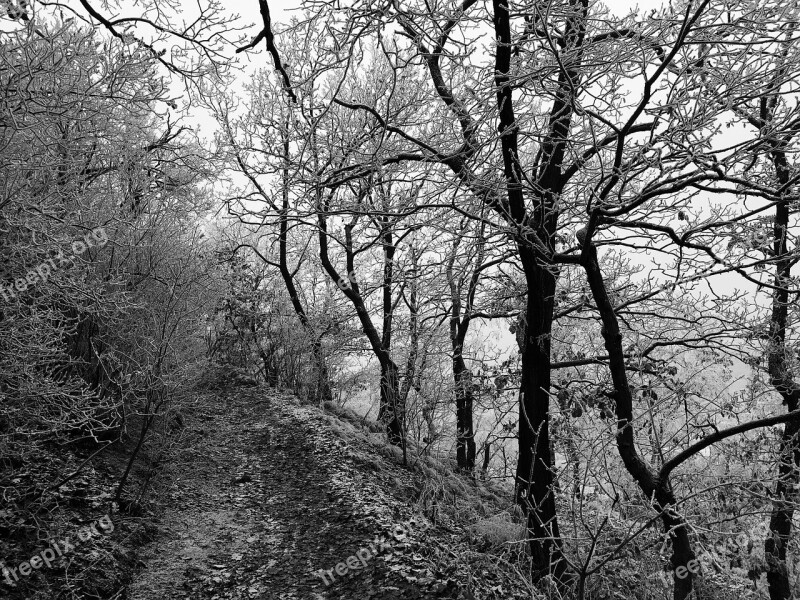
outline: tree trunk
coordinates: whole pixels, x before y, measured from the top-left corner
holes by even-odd
[[[767,577],[770,600],[787,600],[792,597],[787,561],[787,550],[792,528],[792,521],[797,497],[796,486],[798,482],[798,466],[800,466],[800,448],[798,448],[798,434],[800,434],[800,422],[794,421],[785,424],[781,442],[781,449],[779,475],[769,524],[770,534],[765,543],[765,556],[767,564]],[[789,407],[790,412],[797,409],[796,399],[794,405]]]
[[[551,573],[561,581],[566,569],[566,563],[563,559],[554,494],[554,469],[551,458],[549,433],[550,353],[553,303],[556,280],[552,272],[532,260],[525,266],[528,291],[525,334],[522,352],[522,378],[520,386],[519,441],[519,456],[516,475],[516,500],[526,514],[532,557],[532,573],[535,580]]]
[[[550,352],[557,271],[543,263],[553,256],[558,217],[558,201],[564,185],[562,170],[572,119],[575,96],[579,86],[579,72],[589,3],[574,0],[569,3],[574,10],[566,20],[557,89],[549,115],[548,132],[542,140],[532,176],[523,175],[518,144],[519,131],[515,116],[513,98],[511,5],[500,0],[493,0],[493,22],[497,44],[495,59],[495,79],[500,139],[506,185],[507,204],[499,212],[518,227],[517,245],[527,284],[526,330],[522,353],[522,378],[520,386],[519,459],[516,477],[516,499],[527,513],[532,555],[532,573],[535,579],[552,572],[558,581],[566,583],[566,562],[563,557],[558,527],[554,494],[554,477],[549,438]],[[530,211],[523,191],[532,179],[536,189],[530,201]]]
[[[792,597],[787,562],[787,547],[790,539],[793,516],[797,499],[796,489],[800,476],[800,422],[786,422],[781,439],[778,479],[769,524],[770,534],[765,543],[765,554],[770,600],[787,600]],[[796,410],[800,404],[800,385],[796,382],[786,361],[786,339],[789,299],[788,286],[792,285],[791,278],[791,267],[795,259],[788,251],[787,238],[790,215],[789,199],[783,199],[776,205],[773,229],[773,252],[777,259],[774,286],[768,356],[768,369],[771,382],[790,412]],[[791,169],[784,147],[776,147],[770,154],[778,183],[786,190],[792,178]]]
[[[399,370],[395,363],[391,361],[381,362],[380,395],[379,421],[385,424],[389,442],[394,445],[402,445],[404,440],[402,421],[403,408],[400,404],[401,400],[399,388]]]
[[[354,306],[364,333],[381,367],[379,421],[385,424],[388,438],[391,444],[402,446],[405,460],[406,447],[403,423],[404,409],[400,400],[398,367],[391,358],[390,348],[383,343],[388,337],[385,331],[383,337],[379,334],[373,323],[358,284],[354,268],[354,253],[352,247],[352,225],[345,225],[346,244],[345,245],[348,279],[342,277],[331,262],[328,249],[329,237],[327,225],[327,205],[320,202],[317,209],[319,252],[320,260],[325,271]]]
[[[678,568],[688,566],[695,556],[692,550],[685,521],[675,510],[676,500],[667,474],[662,480],[637,452],[633,427],[633,400],[627,375],[621,333],[617,317],[607,291],[598,260],[595,246],[590,242],[585,248],[582,261],[593,296],[602,320],[602,334],[609,357],[609,368],[614,387],[617,422],[617,444],[619,453],[626,468],[647,498],[654,498],[654,508],[659,511],[666,531],[672,542],[671,564],[673,571],[674,590],[673,594],[674,600],[684,600],[692,594],[694,573],[687,570],[683,577],[678,576]],[[578,241],[584,246],[585,229],[578,232]]]
[[[473,406],[474,398],[472,388],[472,375],[466,365],[459,348],[453,347],[453,371],[455,386],[457,439],[456,443],[457,465],[460,470],[470,473],[474,472],[476,450],[473,423]]]
[[[472,373],[467,367],[463,356],[464,344],[472,318],[473,303],[481,275],[481,271],[494,261],[484,264],[485,247],[484,226],[481,225],[478,236],[477,250],[473,270],[471,274],[462,319],[462,286],[454,272],[454,266],[459,247],[463,238],[461,234],[455,238],[451,254],[447,264],[447,275],[451,296],[450,336],[452,351],[452,365],[456,406],[456,452],[457,466],[460,471],[472,475],[474,471],[476,450],[474,437],[473,414],[474,395],[472,384]]]

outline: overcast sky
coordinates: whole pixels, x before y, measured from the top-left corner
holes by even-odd
[[[271,14],[274,21],[283,22],[287,21],[291,16],[292,9],[297,9],[300,5],[300,0],[268,0]],[[642,2],[639,0],[606,0],[605,4],[611,8],[612,12],[619,16],[624,15],[632,9],[641,6]],[[260,15],[257,1],[247,2],[237,8],[242,16],[255,21],[260,21]],[[646,8],[651,9],[659,7],[663,5],[662,0],[645,0],[644,4]]]

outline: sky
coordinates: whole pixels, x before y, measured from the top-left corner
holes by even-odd
[[[300,6],[300,0],[268,0],[272,19],[277,22],[284,22],[291,18],[292,11],[296,9]],[[642,2],[639,0],[607,0],[605,3],[615,15],[620,16],[625,15],[632,9],[640,9]],[[261,17],[258,8],[258,3],[254,0],[253,1],[244,3],[237,8],[242,16],[251,19],[255,22],[260,22]],[[660,0],[644,0],[644,4],[647,9],[657,8],[663,6],[664,2]]]

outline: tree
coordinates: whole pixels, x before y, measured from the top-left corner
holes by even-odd
[[[396,250],[401,238],[395,239],[394,230],[402,215],[408,207],[401,204],[394,215],[388,198],[392,191],[392,185],[381,180],[374,183],[367,181],[353,191],[354,201],[357,207],[351,220],[344,224],[344,241],[333,236],[329,228],[328,216],[335,208],[331,205],[332,195],[318,195],[317,218],[318,239],[320,260],[326,273],[353,305],[365,335],[380,366],[380,405],[379,420],[385,423],[389,440],[392,444],[402,446],[405,454],[406,435],[404,427],[405,412],[400,391],[400,371],[392,355],[392,344],[394,309],[397,303],[394,293]],[[374,244],[372,240],[360,248],[354,246],[354,232],[359,224],[360,217],[358,207],[365,205],[364,213],[379,212],[382,216],[373,221],[375,234],[383,254],[382,276],[380,286],[382,293],[382,327],[380,333],[375,326],[370,315],[355,268],[355,256],[365,251],[367,246]],[[343,248],[346,280],[331,260],[330,242],[338,243]],[[412,192],[407,197],[414,197]]]
[[[584,266],[603,325],[602,333],[606,341],[617,409],[620,454],[645,494],[654,498],[668,528],[673,532],[673,569],[686,564],[694,558],[683,519],[673,508],[678,504],[668,477],[676,467],[701,449],[735,435],[786,419],[788,432],[794,428],[793,415],[775,419],[757,420],[717,432],[689,445],[675,457],[665,461],[661,468],[654,468],[641,459],[634,446],[632,400],[621,334],[615,308],[608,295],[592,237],[598,226],[638,228],[665,233],[680,250],[678,281],[710,277],[717,265],[752,279],[745,271],[754,264],[736,264],[730,257],[721,258],[713,235],[731,222],[714,212],[679,236],[671,228],[657,223],[657,208],[650,203],[661,188],[676,191],[694,186],[711,193],[730,192],[725,183],[735,183],[738,194],[766,197],[780,211],[785,209],[788,178],[778,182],[775,191],[746,180],[741,169],[754,156],[750,153],[764,143],[758,139],[716,150],[715,127],[726,110],[743,111],[744,88],[752,90],[763,76],[763,71],[742,80],[721,78],[712,82],[716,58],[738,73],[747,72],[737,61],[749,61],[728,49],[727,28],[737,28],[739,18],[750,17],[750,7],[745,5],[702,45],[699,59],[675,73],[684,79],[684,95],[698,94],[690,105],[695,107],[693,114],[679,118],[690,137],[706,131],[707,141],[689,151],[694,168],[679,158],[664,183],[655,178],[643,186],[632,186],[626,174],[635,173],[634,162],[623,162],[623,136],[619,136],[613,167],[592,203],[587,226],[578,232],[579,261]],[[777,283],[771,323],[772,339],[778,341],[770,352],[770,373],[776,387],[785,389],[784,368],[778,366],[784,351],[778,350],[785,335],[785,319],[780,316],[787,299]],[[786,219],[778,216],[775,227],[778,278],[787,276],[789,263],[785,246],[780,246]],[[767,24],[748,41],[753,45],[763,45],[764,53],[777,39]],[[685,577],[675,579],[675,597],[685,598],[692,592],[692,573]],[[773,527],[786,535],[786,504],[780,503],[773,516]],[[609,195],[622,180],[633,189],[629,199],[619,194],[612,202]],[[767,551],[781,560],[774,540],[767,540]],[[713,262],[703,267],[694,262],[698,255],[710,257]],[[788,475],[786,455],[792,452],[784,440],[783,469]],[[709,99],[719,92],[719,87],[724,89],[725,103]],[[743,221],[753,216],[753,212],[745,211],[733,221]],[[773,566],[770,580],[775,594],[777,569]],[[668,154],[662,151],[659,156],[659,168],[663,169]],[[669,145],[676,145],[675,127],[670,135]],[[767,89],[775,89],[776,79],[767,82]],[[656,148],[660,141],[651,137],[649,144]],[[762,100],[762,115],[769,104],[769,100]],[[675,195],[678,201],[685,202],[689,196]],[[685,212],[679,210],[679,220],[686,220]],[[694,19],[702,22],[701,15],[695,12]],[[629,213],[640,212],[643,216],[631,217]]]
[[[796,194],[794,188],[796,174],[790,156],[798,130],[797,110],[789,107],[782,95],[785,90],[792,89],[800,67],[796,50],[797,6],[787,6],[782,17],[786,23],[776,34],[756,27],[750,34],[753,38],[759,34],[770,42],[754,64],[761,75],[748,82],[747,90],[718,80],[711,72],[706,77],[709,86],[725,86],[734,115],[756,131],[752,147],[753,157],[744,173],[762,163],[765,178],[774,189],[772,198],[758,211],[774,208],[771,232],[761,231],[758,222],[752,223],[750,237],[742,244],[747,258],[753,256],[756,266],[774,264],[774,274],[769,288],[772,298],[766,342],[766,370],[771,384],[790,414],[800,409],[800,387],[795,376],[789,337],[792,325],[789,315],[794,282],[790,271],[797,262],[796,248],[790,248],[790,231]],[[797,499],[795,492],[800,471],[800,421],[789,421],[784,426],[780,441],[775,498],[769,522],[770,535],[765,542],[766,566],[770,597],[774,600],[791,598],[787,553]],[[724,56],[708,58],[715,65],[727,67],[732,61]],[[752,98],[751,89],[762,91],[757,97]]]
[[[296,208],[293,198],[292,155],[289,137],[291,133],[290,107],[285,107],[280,114],[272,116],[270,108],[258,87],[253,92],[250,113],[242,118],[232,114],[232,99],[210,97],[209,104],[222,128],[221,145],[230,154],[228,166],[243,175],[264,206],[260,224],[252,209],[232,197],[228,211],[256,227],[256,232],[275,226],[265,222],[265,216],[270,212],[277,221],[278,235],[277,261],[265,256],[252,244],[243,243],[265,263],[278,269],[293,309],[309,340],[317,371],[314,396],[321,402],[332,400],[331,383],[322,343],[326,330],[312,317],[304,304],[297,280],[297,275],[307,254],[303,249],[295,266],[289,263],[290,230],[297,230],[300,224],[295,216]],[[280,191],[279,200],[270,193],[270,179],[277,180]],[[262,73],[262,85],[270,85],[268,78]],[[280,153],[273,152],[272,147],[280,148]],[[246,196],[252,202],[253,196]]]
[[[472,373],[466,364],[464,357],[464,346],[471,322],[475,318],[481,318],[505,316],[505,313],[493,314],[477,311],[475,307],[476,297],[482,276],[493,267],[503,262],[505,256],[487,257],[487,245],[500,240],[486,240],[486,225],[482,223],[478,224],[472,240],[468,239],[470,219],[462,219],[460,229],[453,238],[451,254],[447,262],[446,274],[450,290],[450,310],[449,325],[452,354],[452,368],[456,405],[456,455],[458,467],[471,475],[475,467],[476,447],[474,436],[473,415],[474,397]],[[456,274],[455,266],[461,250],[462,245],[468,245],[466,265],[461,267]]]

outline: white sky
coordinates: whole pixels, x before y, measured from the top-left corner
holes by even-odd
[[[626,15],[631,9],[641,10],[642,5],[647,9],[660,8],[665,3],[661,0],[606,0],[604,3],[610,8],[612,12],[618,16]],[[273,21],[280,22],[286,22],[290,18],[293,9],[297,9],[300,5],[300,0],[268,0],[271,14]],[[256,22],[260,22],[260,15],[257,2],[251,1],[236,8],[245,19],[251,19]]]

